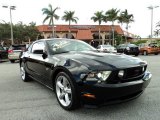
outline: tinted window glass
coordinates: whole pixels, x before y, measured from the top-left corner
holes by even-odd
[[[97,49],[100,49],[102,47],[98,46]]]
[[[0,44],[0,50],[4,50],[4,49]]]
[[[134,44],[128,44],[129,47],[138,47]]]
[[[49,47],[50,54],[56,54],[65,52],[76,51],[88,51],[97,50],[88,44],[84,42],[76,40],[67,40],[63,39],[65,40],[53,40],[47,41],[47,43]]]
[[[31,52],[37,54],[35,53],[39,54],[38,52],[44,51],[45,46],[44,43],[45,42],[37,42],[33,44]],[[35,52],[35,51],[36,51],[37,52]]]

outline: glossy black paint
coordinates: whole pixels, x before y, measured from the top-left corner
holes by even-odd
[[[137,46],[133,44],[120,44],[117,48],[117,52],[119,53],[123,53],[129,55],[133,55],[138,56],[140,52],[138,46]]]
[[[126,55],[106,53],[100,53],[96,51],[83,51],[79,52],[73,51],[66,53],[57,54],[53,55],[50,55],[48,51],[48,47],[46,43],[47,40],[40,40],[33,43],[28,50],[29,51],[24,52],[20,58],[20,64],[23,62],[25,66],[25,69],[29,76],[41,83],[52,89],[54,89],[54,81],[56,76],[60,71],[64,71],[65,72],[71,77],[73,81],[76,85],[75,87],[78,89],[79,93],[76,93],[81,97],[84,102],[92,105],[97,103],[100,104],[108,101],[112,101],[121,99],[121,101],[127,100],[135,97],[141,94],[147,86],[151,80],[145,81],[141,79],[144,77],[145,72],[144,72],[137,76],[134,76],[134,78],[122,79],[118,78],[117,74],[119,70],[128,70],[131,68],[141,67],[145,67],[145,71],[147,66],[146,62],[138,58]],[[86,74],[86,75],[91,72],[96,72],[98,71],[112,71],[112,73],[109,77],[108,80],[109,82],[86,81],[85,77],[81,78],[81,74]],[[40,41],[45,43],[45,51],[41,54],[35,54],[31,53],[32,47],[33,44]],[[86,93],[90,94],[95,95],[96,98],[88,98],[82,95],[86,94]],[[62,39],[58,39],[62,41],[64,40]],[[121,98],[126,98],[127,99],[123,99]]]
[[[8,57],[8,51],[6,50],[0,45],[0,62],[7,59]]]

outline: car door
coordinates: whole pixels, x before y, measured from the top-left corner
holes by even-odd
[[[117,52],[122,53],[124,52],[124,49],[125,45],[121,44],[123,45],[119,45],[117,49]]]
[[[43,82],[44,77],[45,75],[44,76],[45,61],[42,56],[43,52],[45,48],[45,45],[43,41],[39,41],[37,42],[36,42],[33,44],[28,57],[27,59],[27,63],[25,64],[27,64],[27,68],[29,69],[31,75],[37,80],[41,82]]]
[[[7,59],[8,58],[8,54],[7,50],[5,50],[1,45],[0,47],[0,59]]]

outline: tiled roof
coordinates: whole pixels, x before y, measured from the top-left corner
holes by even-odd
[[[71,31],[74,32],[78,32],[78,30],[83,29],[83,30],[85,29],[89,29],[93,32],[99,31],[99,25],[71,25],[70,28]],[[55,30],[58,32],[67,32],[69,30],[69,26],[67,25],[55,25]],[[37,27],[40,32],[51,32],[52,30],[52,26],[46,25],[41,25],[37,26]],[[111,27],[111,25],[102,25],[100,26],[101,32],[108,32],[112,30]],[[115,31],[119,34],[123,34],[123,31],[119,25],[114,25],[114,27]]]
[[[92,40],[93,38],[91,31],[92,30],[86,29],[82,29],[84,30],[78,30],[77,34],[76,39],[85,40]]]

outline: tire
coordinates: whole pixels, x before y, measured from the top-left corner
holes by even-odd
[[[138,54],[138,53],[134,55],[136,56],[140,55]]]
[[[144,56],[148,55],[147,51],[143,51],[143,55],[146,55]]]
[[[55,82],[55,89],[56,97],[58,101],[58,102],[63,109],[68,110],[72,110],[78,108],[80,106],[79,102],[78,95],[74,82],[72,81],[70,76],[64,72],[60,72],[56,77]]]
[[[158,55],[158,53],[155,53],[155,55]]]
[[[14,63],[16,61],[14,60],[10,60],[11,63]]]
[[[21,63],[20,68],[20,72],[22,81],[27,82],[31,79],[30,78],[25,70],[24,65],[24,63]]]

